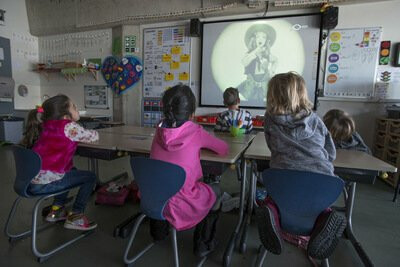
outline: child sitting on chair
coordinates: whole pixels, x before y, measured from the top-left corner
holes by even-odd
[[[82,230],[86,231],[96,228],[97,224],[89,220],[83,213],[87,203],[94,188],[96,180],[95,174],[89,171],[79,170],[73,169],[73,157],[77,148],[78,142],[93,142],[99,139],[98,132],[93,130],[87,130],[76,123],[80,117],[77,109],[74,103],[65,95],[57,95],[46,100],[41,107],[30,111],[28,118],[24,139],[22,141],[22,145],[32,149],[40,156],[42,165],[39,174],[32,180],[28,189],[31,194],[50,194],[54,192],[58,192],[76,185],[80,187],[71,211],[68,214],[64,205],[68,196],[68,192],[61,195],[55,196],[51,211],[46,217],[46,221],[53,222],[65,220],[64,227],[69,229]]]
[[[251,132],[253,128],[252,121],[252,117],[250,113],[246,110],[239,108],[240,101],[238,89],[230,87],[223,92],[224,105],[229,109],[219,114],[215,127],[214,131],[220,131],[229,132],[231,126],[235,126],[245,130],[246,134]]]
[[[355,125],[354,121],[349,114],[341,110],[336,109],[332,109],[324,115],[323,120],[326,126],[330,132],[334,142],[337,149],[349,149],[361,151],[366,153],[371,154],[370,150],[364,142],[362,138],[355,130]]]
[[[220,206],[220,198],[221,193],[217,184],[211,186],[201,182],[202,172],[200,161],[200,149],[208,149],[220,155],[227,155],[229,147],[225,142],[209,134],[199,125],[191,121],[194,117],[195,107],[195,96],[189,87],[185,85],[177,85],[164,92],[162,100],[165,119],[158,125],[151,149],[150,157],[156,159],[172,163],[180,166],[186,171],[186,180],[181,190],[169,200],[164,210],[164,215],[168,222],[154,220],[150,220],[150,230],[154,240],[163,240],[168,232],[168,223],[172,225],[178,231],[189,229],[196,226],[194,233],[194,251],[197,256],[204,257],[215,249],[216,244],[215,235],[216,227]]]
[[[265,114],[265,138],[271,153],[270,168],[285,169],[320,173],[334,176],[334,168],[332,163],[336,155],[335,147],[329,132],[322,121],[312,110],[308,98],[304,79],[296,73],[290,72],[276,75],[268,82],[267,103],[267,110]],[[337,244],[346,224],[344,217],[329,209],[320,215],[315,227],[309,239],[304,240],[308,245],[308,256],[320,259],[328,258]],[[282,250],[281,234],[279,220],[279,211],[272,198],[268,198],[266,206],[261,207],[256,210],[257,219],[261,241],[267,250],[275,254],[280,254]],[[295,240],[296,236],[288,237],[287,233],[284,237],[290,241]]]

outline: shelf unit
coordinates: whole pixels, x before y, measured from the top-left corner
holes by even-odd
[[[376,129],[375,133],[374,142],[373,152],[374,156],[385,161],[390,164],[395,165],[399,170],[400,164],[400,119],[378,118],[376,122]],[[395,173],[388,173],[388,177],[383,179],[387,183],[396,189],[396,187],[399,181],[399,171]]]

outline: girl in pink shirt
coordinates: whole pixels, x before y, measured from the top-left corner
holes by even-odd
[[[85,207],[95,186],[96,178],[95,174],[88,171],[73,169],[73,157],[77,148],[78,142],[93,142],[99,139],[97,131],[84,129],[77,122],[80,117],[76,106],[66,95],[57,95],[46,100],[41,107],[30,111],[27,122],[25,134],[22,144],[36,152],[41,159],[41,168],[38,174],[34,177],[29,186],[28,190],[33,195],[55,193],[79,185],[79,190],[76,197],[71,212],[66,212],[65,203],[69,192],[54,197],[52,208],[46,219],[49,222],[65,221],[64,228],[86,231],[96,228],[97,224],[89,220],[84,214]]]
[[[200,160],[200,150],[203,148],[211,150],[220,155],[226,155],[228,152],[228,144],[210,134],[201,127],[190,120],[194,117],[195,107],[195,97],[190,88],[184,85],[176,85],[164,93],[162,100],[165,118],[157,127],[151,150],[150,157],[156,159],[172,163],[180,166],[186,171],[186,179],[184,184],[180,191],[169,200],[164,210],[164,215],[168,222],[177,230],[185,230],[196,226],[194,237],[194,250],[195,254],[201,257],[206,255],[212,251],[216,245],[215,238],[215,228],[220,204],[217,200],[220,194],[220,189],[216,186],[212,187],[202,182],[201,179],[203,175]],[[167,233],[168,227],[163,221],[151,220],[151,231],[153,238],[157,240],[165,238],[162,232]]]

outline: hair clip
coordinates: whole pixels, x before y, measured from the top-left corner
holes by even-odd
[[[36,108],[38,113],[44,113],[44,110],[42,106],[37,106],[37,108]]]

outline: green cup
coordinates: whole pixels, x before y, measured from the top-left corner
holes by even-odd
[[[233,137],[236,137],[241,136],[245,133],[245,129],[239,128],[241,127],[235,127],[231,126],[230,128],[230,132]]]

